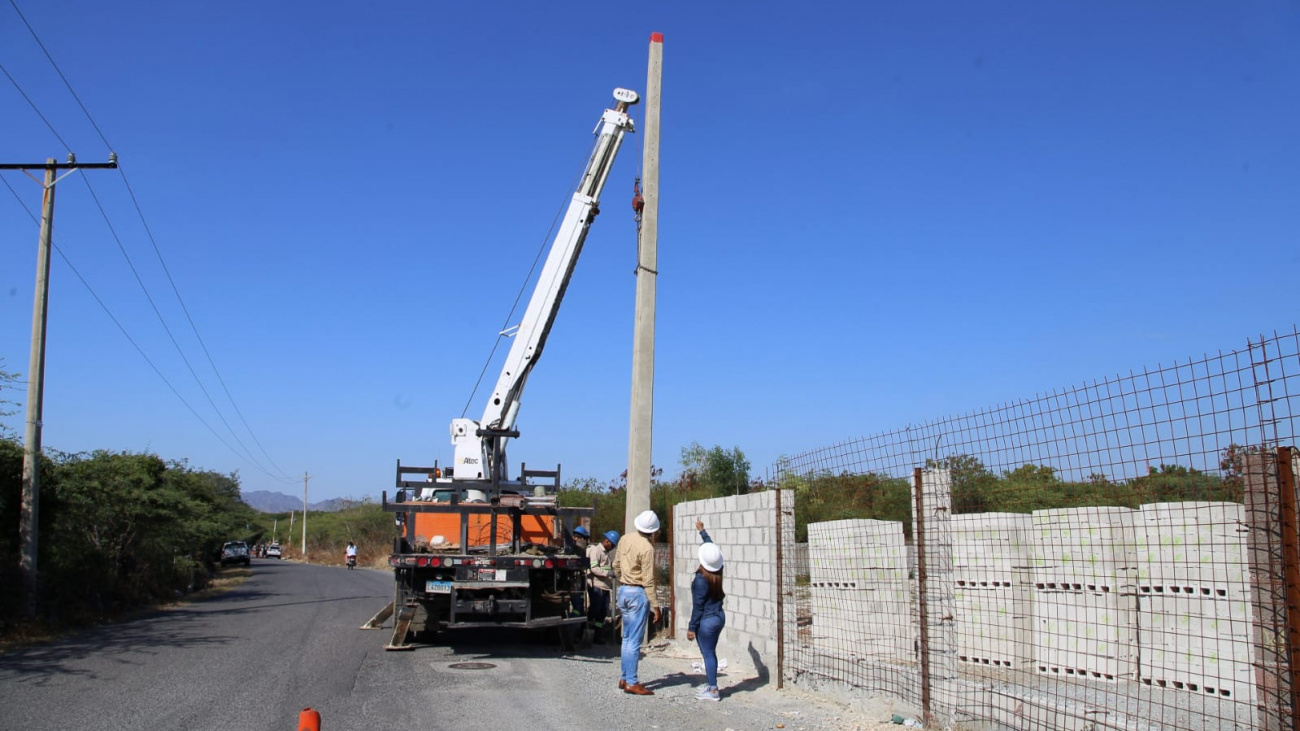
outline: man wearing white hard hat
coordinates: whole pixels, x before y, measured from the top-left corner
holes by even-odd
[[[620,582],[617,595],[617,605],[622,616],[622,629],[621,676],[618,687],[626,693],[636,695],[654,695],[653,691],[645,687],[638,678],[638,668],[642,639],[645,632],[647,616],[652,610],[654,623],[658,623],[660,613],[656,603],[656,585],[653,540],[660,527],[659,519],[653,511],[648,510],[641,513],[633,520],[637,533],[623,536],[615,555],[614,570]]]

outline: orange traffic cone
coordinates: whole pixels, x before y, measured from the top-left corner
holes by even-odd
[[[298,731],[320,731],[321,727],[321,716],[319,712],[309,708],[305,708],[300,712],[298,726]]]

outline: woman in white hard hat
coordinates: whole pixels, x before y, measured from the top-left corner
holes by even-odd
[[[725,625],[723,578],[724,557],[720,548],[710,540],[702,521],[697,518],[696,527],[704,541],[699,550],[699,565],[692,583],[693,610],[688,627],[687,639],[697,641],[703,656],[707,682],[696,693],[696,699],[718,702],[720,697],[717,681],[718,660],[716,649],[722,631]]]
[[[647,615],[655,602],[656,587],[653,540],[660,527],[659,519],[653,511],[648,510],[641,513],[633,520],[637,533],[624,536],[615,555],[614,568],[619,581],[617,604],[622,616],[621,676],[618,687],[626,693],[636,695],[654,695],[653,691],[645,687],[639,680],[638,669],[641,645],[646,626]],[[653,606],[653,621],[658,624],[660,613],[658,607]]]

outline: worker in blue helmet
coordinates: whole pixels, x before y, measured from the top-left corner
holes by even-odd
[[[608,618],[613,588],[613,573],[612,568],[613,552],[620,538],[618,531],[610,530],[603,535],[602,540],[589,546],[586,552],[590,565],[587,584],[588,606],[588,622],[593,630],[593,643],[603,644],[612,627]]]
[[[586,526],[580,525],[572,530],[573,541],[577,545],[581,552],[585,552],[590,542],[590,534],[589,530]]]
[[[572,595],[572,605],[573,617],[589,616],[590,603],[588,593],[585,589],[585,578],[583,587],[575,587]],[[590,548],[590,531],[585,525],[579,525],[571,531],[571,538],[576,550],[574,552],[579,555],[585,555]],[[574,641],[580,640],[584,630],[584,624],[576,624],[571,627]]]

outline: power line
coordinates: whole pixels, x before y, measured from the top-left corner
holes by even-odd
[[[123,169],[119,166],[119,172],[154,251],[171,287],[200,346],[222,389],[246,430],[262,454],[286,482],[294,480],[275,462],[261,442],[238,406],[195,323],[168,268],[147,220]]]
[[[265,458],[280,474],[279,479],[286,481],[293,480],[274,460],[259,439],[236,402],[197,327],[171,274],[124,169],[120,165],[118,169],[125,186],[161,266],[188,322],[224,392],[244,427]],[[18,7],[15,0],[10,0],[11,5],[94,129],[109,151],[113,149],[103,132],[32,26]],[[173,343],[212,407],[232,435],[252,458],[252,454],[235,433],[205,388],[163,319],[128,256],[127,258],[132,270]],[[9,79],[70,153],[71,149],[10,75]],[[108,217],[91,187],[91,192],[108,224]],[[259,468],[270,475],[269,471],[259,464]],[[118,246],[126,256],[119,238]],[[90,182],[86,178],[86,184],[90,189]]]
[[[15,0],[10,0],[11,5],[26,27],[69,91],[89,120],[101,139],[109,150],[113,149],[74,89],[32,27],[16,4]]]
[[[243,458],[224,438],[221,438],[221,434],[212,428],[212,424],[209,424],[190,404],[168,379],[153,362],[131,335],[113,313],[104,302],[104,300],[99,298],[99,294],[95,294],[95,287],[90,286],[90,282],[86,281],[86,277],[83,277],[81,273],[59,246],[55,245],[53,248],[64,262],[72,271],[91,296],[100,307],[117,328],[131,345],[140,355],[149,366],[166,385],[166,388],[170,389],[186,408],[190,409],[190,414],[194,414],[194,418],[199,420],[199,423],[207,427],[209,432],[212,432],[212,436],[217,438],[218,441],[238,457]],[[30,216],[32,221],[40,222],[27,206],[27,204],[22,202],[22,198],[18,195],[18,191],[14,190],[12,185],[9,185],[9,181],[3,177],[0,177],[0,181],[4,181],[4,184],[18,201],[19,206],[22,206],[23,211],[27,211],[27,216]]]
[[[217,406],[184,352],[154,300],[123,244],[105,209],[89,180],[83,173],[82,177],[114,240],[150,306],[184,364],[191,374],[206,399],[230,434],[244,451],[246,456],[264,473],[274,478],[275,476],[253,456],[251,452],[235,432]]]
[[[0,69],[10,81],[15,88],[38,116],[46,125],[67,152],[71,152],[71,148],[25,92],[9,72],[0,63]]]

